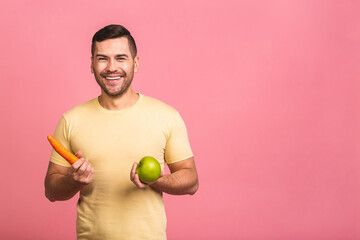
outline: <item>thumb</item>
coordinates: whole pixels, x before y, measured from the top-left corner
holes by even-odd
[[[76,155],[78,158],[82,158],[82,154],[83,155],[81,151],[78,151],[76,154]]]

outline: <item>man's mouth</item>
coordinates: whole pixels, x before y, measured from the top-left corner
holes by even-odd
[[[116,80],[122,78],[119,76],[115,77],[104,77],[108,80]]]
[[[122,80],[123,80],[123,76],[121,75],[107,75],[106,77],[106,75],[102,77],[105,79],[108,84],[112,85],[117,84]]]

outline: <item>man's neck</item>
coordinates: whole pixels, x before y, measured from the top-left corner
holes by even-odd
[[[124,109],[129,107],[136,103],[139,97],[139,95],[130,88],[127,92],[120,96],[116,97],[114,97],[110,96],[103,92],[102,93],[98,98],[100,105],[106,109],[116,111]]]

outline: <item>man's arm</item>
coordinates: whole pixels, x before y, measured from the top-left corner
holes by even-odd
[[[80,159],[73,164],[69,167],[61,166],[50,162],[45,179],[45,195],[51,202],[58,201],[67,200],[71,198],[87,184],[91,183],[94,171],[94,169],[89,162],[85,159],[81,158],[81,151],[77,155]]]
[[[138,188],[145,188],[149,186],[155,190],[161,192],[163,192],[174,195],[183,195],[188,194],[193,195],[197,190],[199,186],[197,173],[195,165],[194,158],[193,157],[188,159],[168,165],[171,172],[171,174],[167,174],[162,176],[156,181],[152,183],[148,184],[143,184],[136,173],[136,169],[137,163],[134,163],[131,171],[130,178]]]

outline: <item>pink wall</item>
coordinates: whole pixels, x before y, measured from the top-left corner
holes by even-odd
[[[200,178],[200,189],[195,196],[165,196],[169,239],[247,239],[252,240],[311,239],[360,239],[359,209],[360,157],[359,97],[360,59],[360,5],[358,1],[310,1],[306,0],[280,1],[200,1],[190,0],[173,2],[164,0],[148,1],[36,1],[17,0],[0,2],[1,90],[1,148],[2,168],[0,179],[2,193],[0,200],[0,235],[2,239],[75,239],[75,201],[50,203],[44,196],[43,182],[51,149],[46,138],[54,129],[62,113],[75,105],[99,94],[98,86],[90,73],[89,62],[91,37],[99,28],[111,23],[123,24],[131,30],[138,44],[141,63],[140,70],[134,80],[136,90],[169,103],[180,111],[187,124]]]

